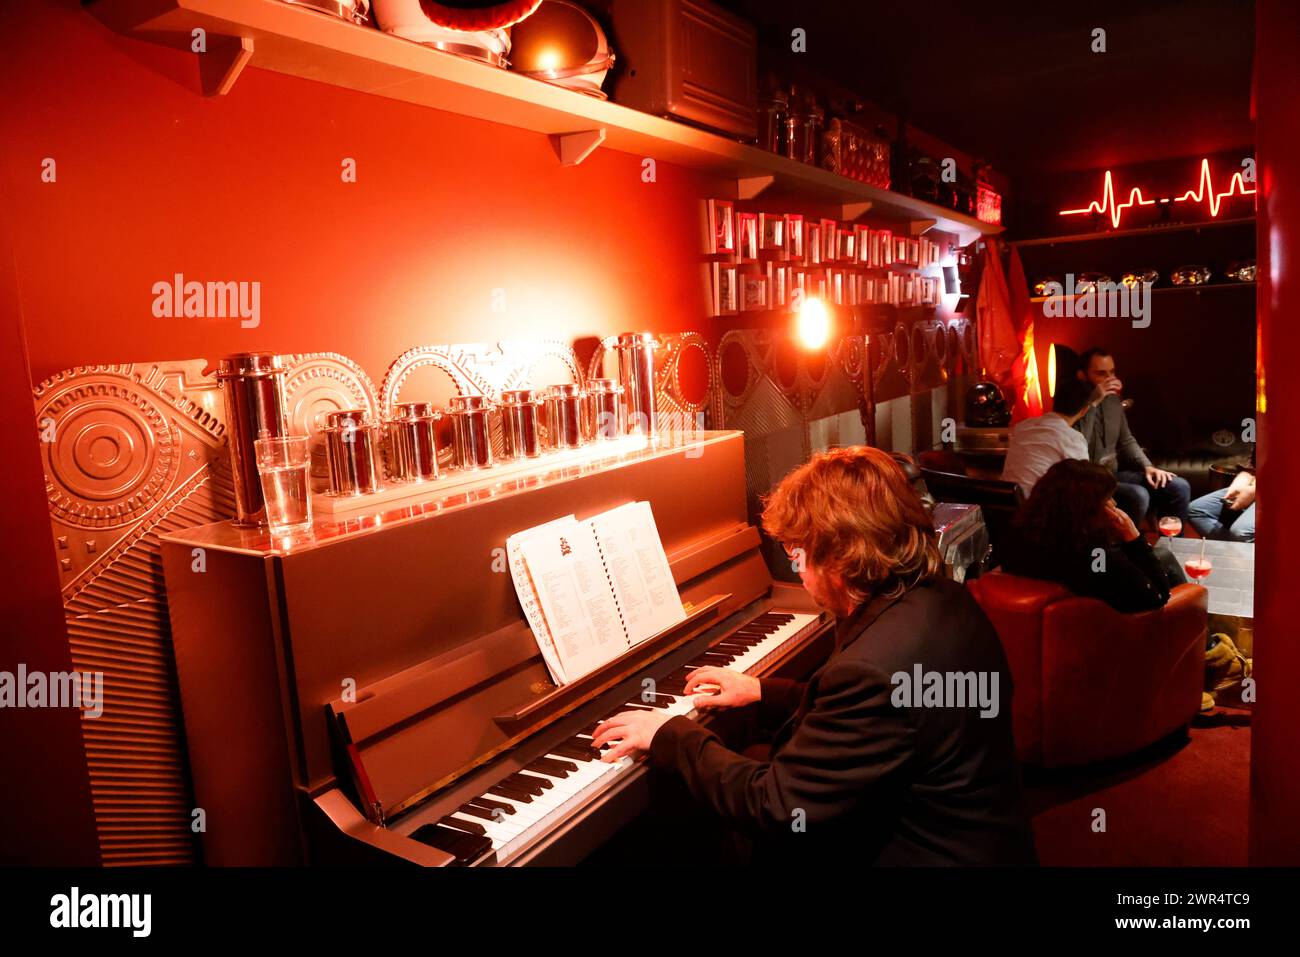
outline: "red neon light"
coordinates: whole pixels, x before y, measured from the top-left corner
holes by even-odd
[[[1189,200],[1206,203],[1211,217],[1217,217],[1223,200],[1233,195],[1255,195],[1256,188],[1246,188],[1242,172],[1234,172],[1226,191],[1217,194],[1214,190],[1208,157],[1202,160],[1200,180],[1197,187],[1171,199],[1167,197],[1159,199],[1159,203],[1182,202]],[[1113,228],[1118,228],[1124,210],[1133,206],[1148,206],[1157,204],[1156,199],[1145,199],[1140,188],[1136,187],[1130,190],[1128,202],[1116,204],[1112,172],[1108,169],[1105,174],[1102,200],[1090,202],[1085,208],[1058,211],[1061,216],[1108,212]]]

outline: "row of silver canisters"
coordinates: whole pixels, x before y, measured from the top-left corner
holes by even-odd
[[[613,379],[593,379],[586,390],[575,384],[562,384],[540,390],[520,389],[503,391],[499,405],[484,396],[453,396],[445,415],[452,420],[451,467],[464,472],[490,468],[495,460],[491,440],[492,417],[500,416],[503,452],[501,462],[539,457],[545,452],[579,448],[591,443],[619,438],[628,433],[623,386]],[[396,404],[393,415],[381,424],[373,423],[365,410],[345,410],[329,414],[324,430],[331,494],[358,495],[378,491],[382,484],[380,463],[385,461],[388,481],[399,482],[427,481],[439,477],[437,429],[444,414],[427,401]]]
[[[548,450],[572,448],[628,434],[641,434],[653,439],[657,433],[654,357],[656,342],[652,333],[625,333],[617,339],[619,379],[592,379],[585,390],[570,383],[538,391],[523,389],[503,392],[500,408],[505,459],[533,458]],[[381,487],[379,463],[386,453],[391,481],[419,481],[438,477],[436,427],[443,414],[427,402],[397,404],[391,417],[381,425],[371,421],[365,410],[344,410],[329,414],[324,428],[330,487],[335,494],[365,494]],[[286,372],[278,355],[267,353],[236,353],[220,359],[217,375],[224,399],[236,505],[235,524],[252,527],[264,523],[265,507],[252,444],[257,437],[290,434],[284,386]],[[483,469],[493,464],[489,425],[496,409],[488,397],[459,395],[451,400],[446,414],[453,418],[452,466],[459,469]]]

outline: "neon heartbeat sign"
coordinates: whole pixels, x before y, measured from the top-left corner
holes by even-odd
[[[1061,210],[1058,215],[1064,216],[1108,213],[1113,228],[1118,228],[1124,210],[1137,206],[1150,206],[1191,201],[1205,203],[1212,219],[1219,215],[1223,200],[1235,195],[1255,195],[1256,189],[1252,186],[1248,188],[1242,172],[1235,172],[1229,182],[1227,190],[1222,192],[1215,191],[1208,158],[1204,158],[1201,164],[1200,180],[1196,188],[1187,191],[1180,196],[1155,199],[1146,199],[1138,186],[1130,190],[1127,202],[1117,203],[1112,171],[1105,172],[1102,200],[1090,202],[1085,208]]]

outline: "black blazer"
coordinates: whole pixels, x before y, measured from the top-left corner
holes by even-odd
[[[649,759],[654,767],[677,769],[694,797],[754,840],[755,862],[996,865],[1036,863],[1032,834],[1024,808],[1011,726],[1011,683],[1006,659],[993,627],[965,588],[944,578],[925,582],[896,599],[873,599],[837,624],[835,650],[806,684],[776,679],[762,681],[761,717],[785,717],[768,762],[739,756],[698,723],[677,716],[660,727],[652,742]],[[912,675],[917,664],[926,672],[982,672],[998,674],[997,716],[980,718],[980,708],[895,706],[892,676],[900,671]]]

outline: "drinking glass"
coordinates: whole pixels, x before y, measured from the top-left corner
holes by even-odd
[[[1162,536],[1172,537],[1180,535],[1182,531],[1182,521],[1176,516],[1166,516],[1159,519],[1158,524],[1159,530]]]
[[[265,503],[267,522],[272,532],[289,532],[309,528],[312,523],[309,477],[310,463],[309,441],[307,436],[261,437],[253,442]]]
[[[1184,564],[1184,570],[1193,581],[1197,581],[1210,575],[1214,565],[1211,560],[1205,557],[1205,539],[1202,540],[1200,556],[1189,558]]]

